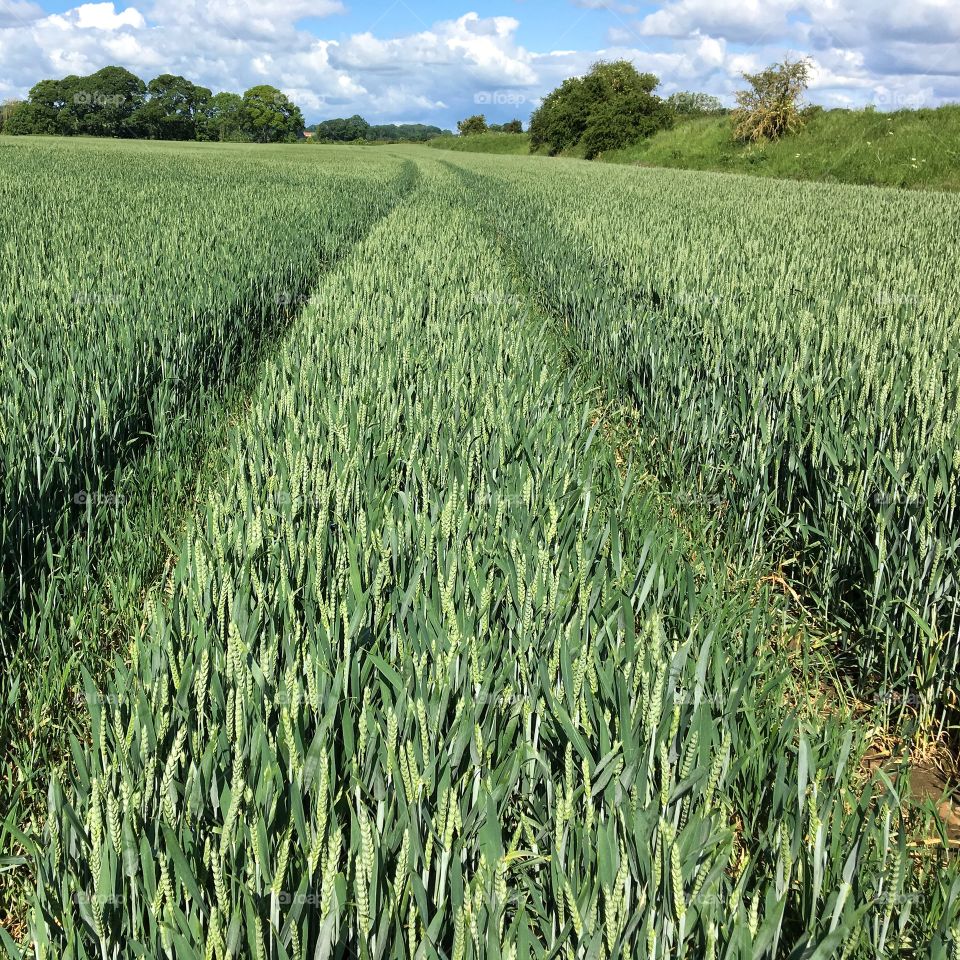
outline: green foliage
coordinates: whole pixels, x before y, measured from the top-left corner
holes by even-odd
[[[0,213],[0,229],[14,254],[0,262],[0,315],[5,323],[1,364],[7,385],[0,403],[2,451],[0,547],[0,760],[0,857],[28,844],[9,840],[11,827],[35,842],[51,772],[69,755],[69,737],[87,738],[86,726],[76,709],[84,666],[100,676],[106,660],[140,629],[143,596],[161,572],[211,456],[264,353],[309,298],[318,274],[342,257],[408,188],[409,169],[388,158],[356,177],[353,158],[329,150],[321,170],[296,147],[274,150],[269,168],[242,148],[127,144],[12,141],[0,153],[0,178],[9,188]],[[22,867],[7,873],[0,859],[0,926],[29,880]],[[38,360],[54,347],[59,360]],[[30,467],[42,450],[43,470]]]
[[[52,135],[58,133],[55,115],[51,116],[50,112],[40,105],[22,101],[14,106],[5,117],[3,132],[10,135],[18,135],[41,134]]]
[[[812,65],[808,59],[793,61],[786,59],[782,63],[774,64],[758,74],[743,73],[743,77],[749,82],[749,88],[736,94],[738,109],[734,112],[735,136],[740,141],[776,140],[795,132],[803,126],[804,119],[800,109],[800,102],[809,82]]]
[[[582,78],[568,78],[546,97],[531,117],[529,127],[532,150],[547,149],[553,155],[577,144],[586,126],[590,109]]]
[[[394,124],[370,125],[361,116],[355,115],[351,118],[327,120],[317,124],[312,128],[315,135],[314,140],[321,143],[350,142],[423,142],[443,133],[439,127],[420,124]]]
[[[960,281],[942,266],[950,261],[949,238],[936,233],[945,211],[960,207],[956,197],[867,193],[846,188],[720,180],[666,173],[643,175],[614,166],[602,180],[581,165],[563,165],[548,179],[515,172],[513,190],[502,175],[495,202],[510,209],[518,247],[590,362],[609,378],[610,390],[633,398],[647,419],[652,474],[679,488],[691,483],[718,508],[717,528],[741,556],[768,556],[773,569],[785,568],[807,606],[840,634],[835,641],[839,658],[865,698],[878,688],[906,689],[925,730],[937,733],[953,718],[960,651],[960,588],[956,574],[960,543],[954,518],[960,473],[957,367],[960,348],[950,305],[960,298]],[[570,217],[571,197],[590,193],[589,211]],[[690,243],[717,256],[688,258]],[[734,224],[741,235],[735,254],[728,238]],[[919,253],[906,261],[897,253],[905,246]],[[674,190],[670,203],[654,200]]]
[[[681,91],[670,95],[665,102],[678,116],[697,116],[723,113],[725,110],[720,100],[715,96],[700,92]]]
[[[468,136],[482,134],[488,131],[487,121],[483,114],[471,116],[463,120],[457,122],[457,129],[460,136]]]
[[[275,87],[268,85],[259,85],[244,92],[242,112],[244,129],[255,142],[262,143],[291,142],[299,137],[304,128],[304,121],[299,108]]]
[[[0,104],[0,133],[2,133],[6,124],[15,111],[21,106],[22,102],[14,99],[9,99]]]
[[[659,129],[669,126],[672,120],[672,111],[653,92],[660,80],[652,74],[640,73],[629,61],[598,62],[584,78],[569,78],[547,96],[530,120],[531,149],[546,148],[552,156],[582,144],[585,157],[590,160],[606,150],[615,149],[649,136]]]
[[[348,142],[364,140],[368,138],[370,126],[359,114],[346,119],[332,119],[316,124],[313,129],[316,137],[319,141],[336,142]]]
[[[123,68],[111,66],[85,77],[71,75],[61,80],[42,80],[32,88],[27,102],[19,106],[10,119],[5,132],[16,134],[42,133],[47,134],[128,137],[136,135],[135,113],[144,103],[146,87],[142,80]]]
[[[148,101],[133,114],[132,122],[140,127],[141,135],[155,139],[178,140],[196,140],[204,128],[209,116],[211,93],[209,89],[195,85],[184,77],[164,74],[148,82],[147,88]]]
[[[433,125],[415,123],[413,124],[387,124],[371,125],[367,136],[368,142],[425,142],[435,137],[449,132]]]
[[[208,101],[203,116],[197,120],[199,139],[226,142],[251,139],[245,130],[243,104],[243,100],[240,95],[228,92],[221,92],[212,96]]]
[[[522,123],[519,119],[515,119],[502,124],[490,124],[487,128],[489,132],[519,134],[523,133]]]

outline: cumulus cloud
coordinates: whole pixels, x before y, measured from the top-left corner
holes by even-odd
[[[123,27],[143,28],[146,22],[141,13],[134,7],[130,7],[120,12],[116,11],[112,2],[84,4],[71,11],[69,15],[80,29],[93,29],[110,31],[117,30]]]
[[[793,6],[792,0],[674,0],[639,20],[637,29],[641,36],[679,38],[688,36],[695,31],[737,42],[748,43],[762,42],[785,28],[787,15]]]

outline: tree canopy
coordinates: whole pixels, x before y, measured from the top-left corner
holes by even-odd
[[[551,155],[581,144],[589,160],[606,150],[622,147],[648,136],[672,123],[673,111],[654,92],[660,81],[653,73],[640,73],[629,61],[597,62],[586,76],[569,78],[547,96],[530,120],[531,150],[546,147]]]
[[[243,96],[242,114],[244,126],[255,142],[263,143],[295,140],[304,130],[304,121],[301,111],[288,97],[275,87],[268,85],[259,85],[246,91]]]
[[[314,140],[321,143],[342,142],[386,142],[407,141],[422,142],[445,133],[440,127],[421,124],[389,124],[371,125],[361,116],[355,115],[348,118],[335,118],[318,123],[311,128],[315,135]]]
[[[28,100],[3,108],[2,131],[8,134],[83,135],[174,140],[241,140],[261,142],[277,142],[297,139],[303,131],[303,117],[298,107],[273,86],[255,86],[242,96],[227,92],[215,94],[182,76],[165,73],[146,83],[123,67],[108,66],[90,75],[41,80],[29,92]]]
[[[211,96],[198,123],[199,138],[204,140],[225,141],[245,140],[249,139],[244,130],[243,100],[240,95],[230,92],[221,92]]]
[[[701,92],[679,91],[669,96],[666,101],[669,107],[679,116],[690,116],[720,114],[726,112],[722,102],[715,96]]]
[[[517,118],[502,124],[490,124],[487,129],[492,132],[498,132],[516,134],[523,133],[522,121]]]
[[[460,121],[457,124],[458,133],[463,136],[473,135],[487,132],[489,130],[485,116],[482,114],[471,116]]]
[[[202,125],[205,120],[204,112],[211,99],[211,90],[198,86],[181,76],[164,74],[150,81],[147,87],[148,99],[136,112],[133,119],[152,139],[189,140],[198,139],[198,122]]]

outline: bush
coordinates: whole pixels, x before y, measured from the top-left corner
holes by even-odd
[[[726,111],[721,102],[717,97],[704,93],[698,92],[680,91],[669,96],[666,101],[667,105],[679,116],[696,116],[722,114]]]
[[[3,133],[11,135],[20,135],[39,134],[52,135],[61,132],[58,128],[55,117],[50,116],[42,107],[28,102],[22,102],[15,106],[3,122]]]
[[[11,99],[4,102],[0,107],[0,133],[2,133],[8,120],[19,106],[21,105],[21,101]]]
[[[457,125],[458,132],[461,136],[465,136],[484,133],[488,131],[488,127],[485,115],[474,115],[458,122]]]
[[[571,147],[582,145],[589,160],[606,150],[623,147],[672,124],[673,113],[663,100],[653,93],[660,81],[654,74],[640,73],[627,60],[609,63],[598,62],[584,78],[569,78],[551,92],[530,118],[531,150],[546,147],[551,156]]]
[[[631,94],[617,100],[608,100],[598,105],[591,113],[589,121],[581,139],[585,157],[591,160],[606,150],[619,149],[646,138],[670,124],[671,119],[664,105],[651,108],[649,95]]]
[[[785,60],[781,63],[772,65],[760,73],[743,75],[750,85],[749,89],[736,93],[738,108],[735,114],[735,137],[742,141],[776,140],[803,127],[804,119],[800,106],[800,100],[809,83],[811,65],[808,59],[804,58],[797,61]]]

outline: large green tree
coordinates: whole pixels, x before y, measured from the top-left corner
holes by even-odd
[[[255,142],[263,143],[274,142],[290,142],[296,140],[304,130],[304,121],[301,111],[288,97],[275,87],[268,85],[259,85],[246,91],[243,97],[243,116],[244,128]]]
[[[85,77],[72,75],[61,79],[40,80],[31,90],[27,101],[5,109],[1,122],[5,134],[80,134],[97,136],[273,142],[297,140],[303,129],[303,117],[298,107],[276,88],[265,85],[252,88],[243,97],[226,91],[211,97],[211,91],[183,77],[165,72],[147,83],[122,67],[110,66]],[[364,126],[362,118],[352,118]]]
[[[210,97],[206,104],[202,117],[198,120],[199,134],[202,139],[217,141],[226,141],[249,140],[249,135],[244,132],[244,108],[243,99],[240,95],[229,92],[221,92]]]
[[[136,123],[133,119],[134,114],[145,102],[146,86],[142,80],[130,71],[118,66],[108,66],[86,77],[68,77],[63,82],[68,101],[64,109],[70,132],[96,136],[132,137],[137,135]]]
[[[147,85],[148,100],[136,111],[132,121],[139,127],[141,135],[156,139],[179,140],[196,140],[205,119],[205,111],[211,97],[211,91],[207,88],[196,85],[182,76],[163,73]]]
[[[551,156],[582,143],[586,157],[591,159],[603,151],[627,145],[671,124],[673,113],[654,92],[660,81],[653,73],[641,73],[627,60],[611,62],[598,62],[583,78],[569,78],[547,96],[532,116],[530,124],[531,150],[546,147]]]
[[[370,126],[360,115],[354,115],[348,118],[335,118],[318,123],[315,127],[315,136],[319,141],[349,142],[368,139]]]

